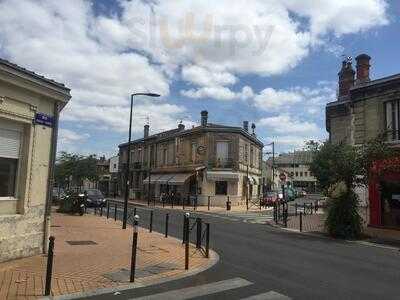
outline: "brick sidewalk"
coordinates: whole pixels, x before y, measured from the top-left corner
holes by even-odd
[[[101,288],[113,287],[129,284],[129,275],[133,229],[129,226],[127,230],[121,230],[121,222],[91,215],[79,216],[73,216],[54,213],[52,217],[52,233],[55,237],[54,261],[52,287],[52,295],[58,295],[89,291]],[[184,275],[189,271],[184,271],[184,248],[181,242],[173,238],[166,238],[162,235],[154,232],[150,233],[144,229],[140,229],[139,235],[135,284],[142,285],[151,283],[161,279]],[[44,289],[47,257],[43,255],[38,255],[33,257],[16,260],[0,264],[0,299],[35,299],[44,295]],[[190,251],[190,271],[211,264],[211,259],[204,258],[201,253],[191,246]],[[93,241],[92,245],[71,245],[66,241]]]

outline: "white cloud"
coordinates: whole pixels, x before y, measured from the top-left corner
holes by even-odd
[[[281,115],[263,118],[258,121],[258,125],[266,128],[271,130],[271,134],[288,134],[295,135],[293,134],[305,135],[309,134],[310,135],[317,134],[321,131],[318,125],[314,123],[306,121],[301,121],[292,116],[286,114]]]
[[[181,94],[187,97],[196,99],[207,98],[224,101],[228,101],[240,99],[241,100],[246,100],[252,98],[254,94],[251,87],[247,86],[243,87],[241,92],[233,92],[230,88],[221,86],[211,86],[209,87],[203,87],[198,89],[182,90]]]
[[[203,67],[198,66],[194,65],[184,66],[182,69],[182,79],[184,80],[200,86],[219,86],[232,85],[237,82],[237,78],[230,73],[226,72],[217,72],[219,71],[214,72]]]
[[[75,142],[87,140],[90,136],[88,133],[78,133],[72,130],[66,129],[59,129],[59,131],[58,142],[61,144],[68,144],[75,143]]]

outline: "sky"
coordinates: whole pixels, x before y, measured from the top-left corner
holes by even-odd
[[[143,125],[149,123],[151,134],[174,128],[182,121],[188,129],[199,124],[200,110],[208,110],[210,122],[238,126],[245,120],[256,124],[256,134],[265,145],[274,141],[278,152],[292,151],[303,147],[306,140],[324,140],[327,136],[325,128],[325,104],[336,99],[337,75],[343,59],[365,53],[372,57],[372,79],[399,73],[399,21],[400,3],[387,0],[202,0],[100,0],[96,1],[74,0],[0,0],[0,57],[62,83],[71,89],[72,98],[61,114],[58,151],[113,156],[118,152],[118,144],[127,141],[129,120],[130,94],[138,92],[160,93],[160,98],[136,97],[134,104],[133,129],[134,138],[143,137]]]

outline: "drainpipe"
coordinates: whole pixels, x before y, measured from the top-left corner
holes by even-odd
[[[48,248],[48,242],[50,234],[50,226],[52,195],[52,191],[54,183],[54,167],[56,159],[57,147],[58,133],[59,111],[59,104],[57,101],[54,105],[54,114],[53,112],[54,120],[52,136],[49,163],[48,186],[47,190],[45,208],[44,225],[43,248],[43,253],[47,254]]]

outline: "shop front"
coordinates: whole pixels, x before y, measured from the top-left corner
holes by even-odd
[[[375,163],[372,170],[372,174],[369,186],[370,216],[370,225],[372,226],[397,229],[400,229],[400,157],[394,159],[386,160]]]

